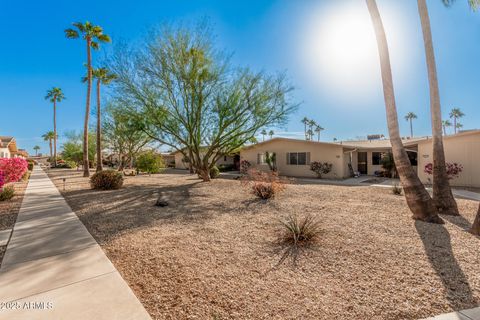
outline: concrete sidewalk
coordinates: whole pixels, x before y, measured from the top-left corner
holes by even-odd
[[[0,319],[106,319],[151,319],[147,312],[99,246],[63,198],[49,178],[39,167],[35,167],[30,179],[23,202],[0,268]]]

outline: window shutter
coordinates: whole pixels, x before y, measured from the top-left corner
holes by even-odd
[[[306,164],[309,165],[310,165],[310,152],[307,152],[306,155]]]
[[[261,154],[257,153],[257,164],[260,164],[260,155]]]
[[[289,161],[289,154],[291,154],[287,152],[286,155],[286,164],[289,165],[290,164]]]

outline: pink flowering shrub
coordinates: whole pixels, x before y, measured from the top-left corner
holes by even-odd
[[[455,163],[450,163],[446,162],[446,167],[448,179],[453,179],[458,177],[463,170],[463,166],[461,164]],[[424,172],[429,175],[433,175],[433,164],[431,163],[427,163],[424,168]]]
[[[0,176],[2,176],[1,181],[1,186],[7,183],[15,182],[19,181],[28,169],[28,164],[26,160],[21,158],[0,158]]]

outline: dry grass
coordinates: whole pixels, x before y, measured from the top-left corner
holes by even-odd
[[[479,240],[464,230],[473,220],[478,204],[467,200],[457,200],[463,217],[448,217],[445,226],[413,221],[403,197],[394,196],[388,188],[355,187],[316,185],[290,185],[276,200],[265,202],[242,190],[238,181],[220,179],[204,184],[193,176],[174,174],[126,177],[123,189],[113,191],[90,191],[88,181],[73,171],[56,170],[49,173],[62,190],[61,178],[67,175],[66,199],[102,247],[145,306],[154,319],[417,319],[445,312],[477,306],[480,301]],[[301,257],[296,267],[286,263],[276,267],[280,257],[274,247],[279,219],[284,218],[289,214],[312,214],[321,222],[321,234],[317,246]],[[154,207],[159,192],[170,194],[171,203],[167,208]]]

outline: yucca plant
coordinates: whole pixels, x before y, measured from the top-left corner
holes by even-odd
[[[281,230],[279,237],[279,243],[284,251],[279,264],[284,261],[287,257],[291,256],[295,265],[297,261],[302,249],[308,248],[316,242],[321,234],[320,223],[315,216],[308,214],[300,217],[295,214],[289,214],[284,220],[280,220]]]

